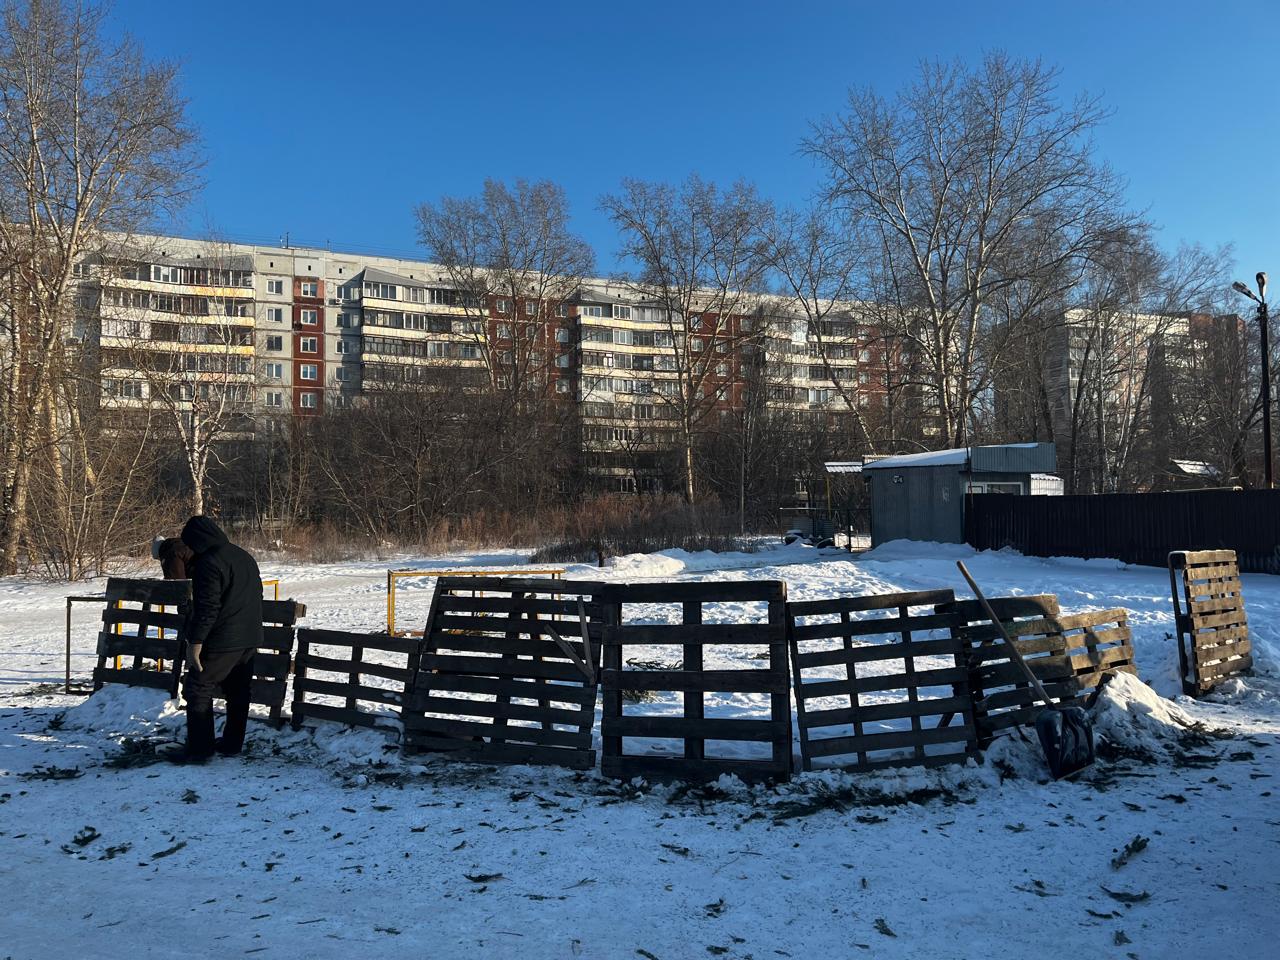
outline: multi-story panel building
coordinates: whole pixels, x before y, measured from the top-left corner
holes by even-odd
[[[137,355],[163,355],[166,360],[143,362],[143,368],[173,368],[195,382],[179,389],[200,389],[199,380],[230,382],[259,421],[282,416],[307,417],[391,390],[536,390],[577,409],[585,465],[605,486],[620,491],[659,489],[671,479],[682,414],[733,411],[760,390],[771,404],[803,414],[835,416],[882,391],[887,354],[850,320],[828,321],[820,339],[778,301],[767,301],[750,316],[676,318],[620,284],[591,280],[565,303],[543,304],[490,295],[481,303],[448,283],[443,268],[421,261],[296,248],[280,248],[153,238],[144,247],[115,252],[81,280],[100,288],[95,323],[86,327],[100,361],[104,403],[141,407],[150,402],[153,377],[140,375]]]

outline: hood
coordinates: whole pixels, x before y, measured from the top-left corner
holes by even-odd
[[[227,537],[214,521],[206,516],[198,515],[190,518],[184,526],[180,539],[197,555],[228,541]]]

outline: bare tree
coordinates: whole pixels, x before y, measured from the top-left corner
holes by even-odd
[[[841,400],[841,414],[852,418],[858,439],[867,452],[875,453],[875,445],[862,410],[864,402],[861,377],[842,375],[846,372],[857,373],[858,361],[868,349],[870,340],[878,339],[878,331],[872,331],[864,305],[856,302],[865,268],[865,251],[859,246],[857,237],[844,229],[828,205],[818,203],[806,211],[782,210],[766,225],[766,244],[770,266],[781,280],[782,294],[803,319],[826,381]],[[879,342],[876,349],[883,350],[885,345]]]
[[[128,233],[180,200],[194,185],[193,135],[186,123],[173,65],[149,62],[131,39],[107,40],[102,7],[70,0],[10,0],[0,12],[0,266],[6,273],[8,295],[4,318],[5,381],[3,391],[3,443],[0,466],[0,572],[15,573],[26,528],[33,454],[50,439],[44,410],[56,408],[50,392],[56,379],[55,365],[66,356],[60,345],[74,314],[70,294],[74,265],[109,231]]]
[[[594,257],[589,245],[570,231],[568,205],[562,188],[548,181],[530,183],[519,179],[513,187],[488,179],[479,198],[444,197],[436,203],[422,203],[416,210],[420,241],[457,291],[468,322],[467,328],[485,364],[491,390],[508,395],[521,404],[546,395],[559,351],[554,334],[558,320],[568,319],[567,307],[585,277],[593,271]]]
[[[936,441],[943,446],[967,441],[974,404],[990,386],[990,369],[999,352],[997,302],[1014,288],[1031,284],[1040,288],[1033,299],[1042,300],[1046,281],[1068,288],[1098,243],[1131,221],[1120,207],[1120,185],[1113,173],[1094,159],[1090,133],[1105,116],[1097,100],[1085,96],[1064,107],[1056,96],[1056,72],[1035,61],[1020,61],[992,53],[973,71],[959,65],[925,64],[919,79],[890,101],[869,90],[851,93],[845,113],[818,124],[804,147],[827,167],[827,196],[874,255],[867,267],[884,275],[880,287],[889,293],[903,340],[918,357],[929,398],[936,411]]]
[[[724,191],[694,175],[679,186],[625,180],[619,193],[605,196],[601,205],[620,232],[623,254],[636,267],[634,275],[622,280],[645,304],[665,330],[672,389],[655,395],[658,401],[670,409],[676,421],[684,464],[684,496],[692,504],[696,495],[695,447],[699,429],[718,405],[736,402],[733,395],[745,357],[743,346],[761,338],[765,321],[761,289],[769,263],[761,230],[771,211],[752,186],[741,181]]]
[[[224,441],[250,435],[255,378],[252,265],[247,258],[233,256],[226,245],[213,242],[196,246],[185,258],[161,257],[146,249],[124,252],[118,259],[119,278],[104,278],[101,312],[102,378],[106,404],[125,410],[163,410],[170,427],[166,433],[177,441],[190,484],[190,511],[200,515],[209,509],[209,473]],[[176,285],[173,293],[158,291],[152,280],[161,276]]]

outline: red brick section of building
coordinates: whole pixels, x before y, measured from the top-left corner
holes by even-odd
[[[324,281],[318,277],[294,277],[293,285],[292,329],[293,343],[293,390],[292,407],[295,415],[307,416],[320,414],[324,408],[325,363],[324,304]]]

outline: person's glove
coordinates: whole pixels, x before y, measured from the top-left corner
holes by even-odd
[[[201,661],[202,644],[198,643],[193,643],[187,645],[187,663],[190,670],[198,671],[202,668]]]

